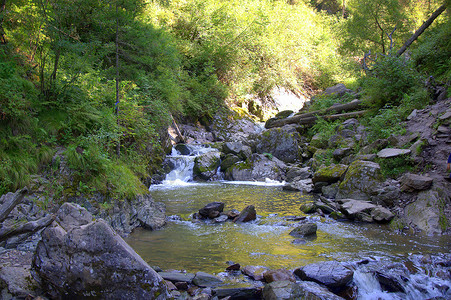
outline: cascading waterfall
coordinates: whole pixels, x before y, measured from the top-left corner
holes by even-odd
[[[161,184],[168,186],[179,186],[191,184],[189,183],[193,181],[193,170],[196,157],[205,153],[212,151],[217,151],[217,149],[211,148],[206,147],[202,145],[185,145],[186,149],[189,154],[183,155],[177,150],[173,147],[171,155],[167,157],[173,165],[172,171],[167,174],[165,179]]]

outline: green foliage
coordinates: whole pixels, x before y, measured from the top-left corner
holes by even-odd
[[[409,95],[421,94],[424,88],[419,74],[404,57],[400,57],[389,55],[388,56],[380,57],[372,67],[372,68],[368,75],[362,78],[362,83],[364,100],[368,106],[379,109],[387,105],[397,106],[397,105],[401,104],[403,98]]]
[[[449,82],[451,79],[451,19],[448,13],[448,17],[446,21],[427,31],[420,38],[418,47],[412,51],[412,57],[416,66],[421,72],[434,76],[439,81]]]
[[[347,103],[355,99],[355,96],[351,94],[347,93],[346,95],[340,96],[333,94],[332,95],[322,94],[315,96],[309,108],[309,111],[314,111],[328,108],[337,103],[338,103],[342,104]]]
[[[336,133],[336,128],[342,123],[339,121],[333,121],[335,122],[328,121],[318,116],[318,120],[316,122],[309,131],[309,134],[312,136],[317,134],[318,135],[316,136],[325,141],[328,141],[330,137]]]
[[[408,154],[403,156],[399,156],[394,158],[389,158],[379,159],[378,158],[376,162],[380,164],[382,175],[386,178],[392,178],[397,179],[401,175],[407,172],[413,172],[416,167],[414,162]]]
[[[351,13],[349,18],[343,24],[344,29],[347,33],[344,37],[344,48],[350,52],[361,55],[362,51],[366,53],[370,51],[374,54],[379,53],[387,54],[390,50],[390,41],[388,36],[396,27],[396,30],[392,37],[396,45],[403,43],[409,35],[410,24],[413,20],[408,18],[408,8],[403,5],[400,1],[394,0],[352,0],[348,2],[348,7]]]
[[[411,112],[415,109],[420,109],[425,107],[429,101],[429,97],[427,91],[424,89],[419,89],[414,94],[408,95],[404,95],[399,106],[392,106],[388,105],[374,112],[367,115],[361,122],[367,126],[368,137],[368,141],[372,142],[378,139],[384,139],[388,138],[392,135],[401,135],[405,133],[405,129],[402,123]]]

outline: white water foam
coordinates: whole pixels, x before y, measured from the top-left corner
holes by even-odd
[[[281,181],[272,180],[268,178],[266,178],[265,181],[221,181],[222,183],[240,185],[245,185],[264,186],[282,186],[286,184],[285,181],[279,182]]]

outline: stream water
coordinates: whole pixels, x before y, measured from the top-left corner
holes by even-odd
[[[290,221],[290,216],[303,216],[299,209],[300,205],[307,201],[312,201],[312,196],[282,190],[281,183],[229,182],[193,183],[191,173],[194,156],[183,156],[174,152],[172,158],[176,167],[167,177],[165,183],[149,188],[154,200],[165,203],[168,217],[167,225],[163,229],[155,231],[137,230],[127,238],[127,242],[152,266],[157,266],[163,269],[183,269],[189,272],[203,271],[216,274],[224,271],[227,266],[226,262],[231,261],[243,265],[263,265],[272,269],[281,268],[293,269],[310,263],[329,260],[348,261],[359,261],[366,258],[373,260],[419,264],[422,256],[429,254],[435,257],[449,254],[451,245],[448,237],[411,236],[394,233],[385,225],[354,223],[315,216],[305,216],[319,226],[316,238],[306,240],[304,244],[292,244],[293,238],[288,234],[299,221]],[[236,209],[241,210],[248,205],[255,205],[258,216],[257,220],[249,223],[236,224],[231,222],[219,223],[192,222],[191,215],[207,204],[214,201],[225,202],[225,210]],[[357,273],[353,277],[355,284],[362,284],[368,289],[360,299],[399,299],[392,296],[385,297],[379,287],[367,288],[373,284],[374,278],[368,277],[365,272]],[[424,293],[418,298],[412,293],[413,300],[434,295],[435,291],[423,287]],[[451,287],[450,274],[443,284],[438,277],[440,283]],[[435,278],[429,274],[428,279]]]

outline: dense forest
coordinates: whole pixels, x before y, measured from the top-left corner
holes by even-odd
[[[431,85],[449,86],[451,79],[451,25],[448,0],[342,0],[249,0],[245,1],[193,0],[156,0],[148,2],[141,0],[0,0],[0,195],[24,186],[37,179],[32,175],[45,172],[49,179],[61,163],[55,153],[64,153],[66,167],[77,175],[69,188],[56,179],[42,183],[55,195],[99,192],[115,198],[129,198],[146,190],[145,182],[160,166],[166,150],[161,141],[172,120],[207,123],[218,110],[247,107],[248,99],[259,99],[263,104],[271,101],[271,91],[276,87],[309,97],[336,83],[344,83],[347,87],[360,90],[363,99],[372,112],[367,121],[373,132],[373,138],[386,137],[400,128],[396,126],[413,108],[421,107],[432,101]],[[400,48],[434,12],[439,14],[429,27],[401,54]],[[312,105],[318,109],[336,100],[318,96]],[[319,132],[331,125],[320,121],[312,130]]]

